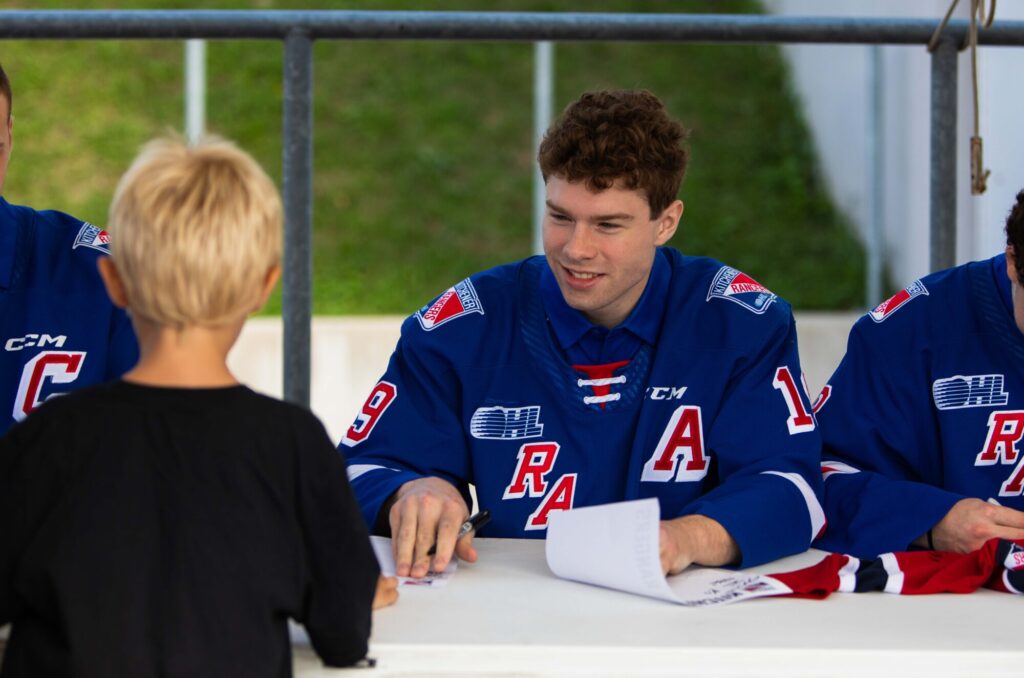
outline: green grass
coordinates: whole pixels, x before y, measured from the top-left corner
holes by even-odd
[[[315,46],[314,312],[319,313],[407,313],[470,272],[528,255],[531,247],[532,97],[532,45],[526,43],[318,41]],[[863,251],[827,197],[816,169],[812,145],[794,99],[779,49],[773,46],[569,43],[555,46],[556,111],[586,90],[601,87],[646,87],[658,94],[691,129],[692,162],[681,196],[687,207],[674,244],[686,253],[711,255],[742,269],[802,309],[858,307],[862,302]],[[0,56],[15,85],[15,151],[4,195],[13,202],[60,209],[101,224],[117,178],[146,138],[183,125],[181,41],[8,41]],[[234,139],[250,150],[279,181],[281,163],[282,45],[273,41],[212,41],[208,47],[208,123],[211,130]],[[760,12],[755,2],[602,1],[380,2],[348,1],[348,9],[516,10],[670,12]],[[218,7],[274,9],[339,7],[335,2],[218,2]],[[108,2],[32,2],[33,9],[111,7]],[[118,3],[117,8],[184,8],[184,1]],[[274,296],[266,312],[280,312],[280,295]]]

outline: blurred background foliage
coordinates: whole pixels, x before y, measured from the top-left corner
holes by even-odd
[[[408,313],[469,273],[531,254],[532,91],[533,47],[529,43],[432,41],[324,41],[314,45],[314,312],[320,314]],[[555,46],[556,112],[585,90],[597,88],[649,88],[691,129],[691,169],[680,193],[686,207],[680,230],[671,243],[686,253],[713,256],[745,271],[801,309],[857,308],[863,300],[864,253],[849,227],[831,203],[817,169],[814,150],[778,46],[696,45],[621,43],[560,43]],[[102,225],[116,181],[142,143],[152,136],[183,127],[183,43],[179,41],[68,41],[5,41],[0,57],[14,85],[15,149],[4,196],[11,202],[62,210]],[[208,128],[250,149],[278,182],[281,176],[282,44],[275,41],[211,41],[208,45]],[[629,12],[642,13],[759,13],[760,4],[748,1],[699,2],[620,0],[592,0],[586,3],[550,0],[352,1],[347,3],[258,1],[204,3],[205,9],[370,9]],[[189,3],[171,0],[107,3],[86,0],[5,2],[5,9],[186,9]],[[265,312],[280,313],[279,292]]]

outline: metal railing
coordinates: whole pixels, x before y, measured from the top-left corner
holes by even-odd
[[[285,232],[283,290],[284,351],[284,398],[309,405],[312,304],[312,153],[313,41],[319,39],[348,40],[609,41],[721,43],[802,43],[927,45],[938,20],[710,15],[366,11],[252,11],[248,10],[86,11],[44,11],[0,10],[0,39],[277,39],[284,42],[283,181]],[[955,264],[957,52],[965,43],[969,24],[962,20],[950,22],[932,55],[931,79],[930,268],[935,271]],[[1024,22],[1003,22],[979,33],[980,46],[1024,46]]]

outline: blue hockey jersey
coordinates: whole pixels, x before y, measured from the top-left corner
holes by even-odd
[[[964,265],[923,277],[858,320],[850,332],[847,353],[815,404],[823,438],[823,470],[828,531],[814,546],[864,557],[902,550],[938,523],[955,503],[966,497],[993,498],[1008,507],[1024,510],[1024,461],[1019,452],[1024,432],[1024,338],[1014,322],[1004,254],[991,259]]]
[[[126,314],[112,305],[98,275],[96,259],[107,252],[107,234],[98,227],[62,213],[12,205],[0,198],[0,381],[0,435],[44,400],[74,389],[116,378],[135,364],[139,355],[135,337]]]
[[[383,503],[406,480],[435,475],[454,483],[468,499],[468,484],[475,484],[479,506],[491,510],[492,520],[479,534],[494,537],[543,537],[551,511],[645,497],[658,497],[664,519],[699,513],[720,522],[739,545],[744,567],[805,550],[824,522],[820,501],[820,440],[802,381],[794,322],[787,304],[748,276],[707,258],[685,257],[671,248],[657,250],[671,270],[664,315],[655,346],[643,343],[629,361],[575,369],[565,360],[548,326],[539,286],[546,259],[535,257],[480,273],[459,283],[406,320],[388,368],[340,444],[349,460],[349,474],[367,522],[372,526]]]

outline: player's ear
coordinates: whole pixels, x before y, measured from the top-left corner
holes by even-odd
[[[115,306],[123,309],[127,307],[127,297],[123,283],[119,273],[112,259],[108,256],[102,256],[97,261],[98,269],[109,297]]]
[[[1015,251],[1013,245],[1008,245],[1005,250],[1005,255],[1007,275],[1011,282],[1017,284],[1021,282],[1018,278],[1015,259]]]
[[[657,219],[656,236],[655,244],[660,246],[666,243],[675,234],[681,217],[684,210],[684,206],[683,202],[679,200],[674,200],[662,213]]]
[[[255,312],[264,306],[277,283],[280,277],[282,269],[280,265],[273,265],[267,272],[263,281],[263,285],[257,306],[252,310]]]

